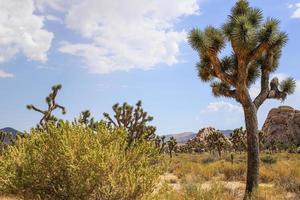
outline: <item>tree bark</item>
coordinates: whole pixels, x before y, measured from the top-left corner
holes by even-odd
[[[219,147],[218,150],[219,158],[221,158],[222,152],[221,154],[221,149]]]
[[[169,154],[170,158],[172,158],[172,151],[170,149]]]
[[[259,170],[259,145],[258,130],[257,111],[256,107],[254,103],[250,103],[246,106],[243,106],[244,111],[246,128],[247,132],[247,148],[248,152],[247,167],[247,174],[246,189],[244,199],[245,200],[249,199],[253,190],[257,188],[258,184]]]

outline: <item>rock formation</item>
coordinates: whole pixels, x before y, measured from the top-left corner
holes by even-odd
[[[300,145],[300,111],[288,106],[279,106],[281,107],[271,109],[263,126],[262,129],[266,137],[266,142],[269,142],[274,141],[279,142],[283,144],[289,145],[291,144]]]

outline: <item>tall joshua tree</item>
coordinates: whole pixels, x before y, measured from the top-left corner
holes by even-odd
[[[31,104],[29,105],[27,105],[27,109],[32,110],[33,110],[42,114],[43,115],[40,121],[39,122],[39,126],[41,126],[41,128],[45,128],[47,127],[47,123],[52,122],[57,122],[57,118],[53,115],[53,111],[57,109],[61,109],[62,113],[62,114],[66,114],[66,108],[56,103],[56,99],[58,92],[62,87],[60,84],[58,85],[54,85],[50,94],[45,99],[48,106],[47,110],[43,110],[38,108]]]
[[[217,97],[222,96],[232,98],[239,102],[243,107],[247,132],[247,142],[248,158],[247,177],[245,199],[249,198],[254,188],[258,186],[259,154],[257,111],[266,99],[274,99],[285,100],[288,95],[293,93],[295,88],[295,79],[289,78],[279,83],[278,78],[273,78],[270,82],[270,74],[275,71],[279,64],[282,48],[286,43],[288,38],[286,33],[279,30],[279,20],[271,18],[264,20],[261,9],[250,7],[248,1],[244,0],[239,0],[232,9],[227,22],[220,28],[216,28],[209,26],[203,31],[196,28],[189,33],[189,42],[191,46],[199,55],[201,61],[197,64],[198,74],[200,79],[206,82],[210,81],[213,94]],[[261,81],[261,90],[257,97],[252,99],[249,93],[249,88],[259,77]],[[219,54],[226,44],[232,46],[232,54],[220,59]]]

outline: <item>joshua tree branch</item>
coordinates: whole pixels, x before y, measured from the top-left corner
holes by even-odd
[[[222,81],[230,85],[234,86],[235,84],[235,82],[231,76],[226,73],[227,72],[222,71],[221,66],[221,62],[218,57],[216,52],[212,51],[211,50],[208,54],[208,55],[213,66],[213,70],[214,70],[216,76]]]
[[[216,94],[220,96],[223,96],[232,98],[236,98],[236,90],[224,89],[222,89],[222,90],[217,87],[213,87],[212,89],[214,94]]]
[[[39,112],[43,114],[47,113],[46,112],[41,110],[42,109],[39,109],[33,105],[29,105],[31,106],[31,109],[35,110],[33,111]]]
[[[256,60],[260,58],[262,56],[263,52],[267,50],[268,48],[268,44],[265,42],[263,42],[255,48],[250,54],[249,57],[249,61]]]

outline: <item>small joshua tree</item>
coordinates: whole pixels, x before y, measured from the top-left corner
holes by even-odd
[[[81,124],[83,124],[91,128],[95,128],[95,127],[97,123],[97,121],[96,123],[93,117],[91,117],[91,114],[89,110],[84,110],[86,111],[82,111],[80,114],[78,121]],[[76,122],[76,119],[75,120]]]
[[[193,29],[189,35],[189,42],[194,50],[198,53],[201,61],[197,65],[199,77],[206,82],[210,81],[213,94],[216,96],[223,96],[234,99],[242,105],[244,111],[247,134],[247,146],[248,150],[247,171],[247,179],[246,184],[245,199],[251,198],[251,193],[258,185],[259,159],[259,145],[258,132],[257,111],[262,104],[268,99],[274,99],[285,100],[288,95],[294,92],[296,84],[294,78],[289,78],[281,82],[277,78],[273,78],[270,82],[270,74],[275,71],[278,66],[283,46],[286,44],[288,36],[285,32],[280,31],[278,20],[271,18],[264,20],[261,9],[250,7],[248,1],[244,0],[238,0],[232,9],[228,19],[222,28],[207,27],[204,31],[197,29]],[[259,77],[261,89],[259,94],[253,99],[250,97],[249,88]],[[227,43],[233,50],[231,55],[220,58],[220,53]]]
[[[188,140],[185,145],[186,145],[189,150],[190,148],[190,151],[193,151],[199,153],[203,152],[205,149],[205,142],[201,139],[197,137],[194,138],[189,140]]]
[[[231,143],[228,139],[224,134],[219,131],[215,130],[214,130],[207,134],[204,139],[206,144],[207,149],[210,151],[218,150],[217,151],[220,158],[222,154],[222,151],[227,150]]]
[[[79,121],[78,119],[79,123],[85,124],[88,124],[90,122],[90,118],[91,114],[89,110],[84,110],[86,111],[82,111],[80,114]]]
[[[153,126],[148,125],[148,122],[151,122],[153,119],[153,117],[148,115],[148,113],[143,110],[141,101],[138,101],[135,107],[133,106],[128,105],[127,103],[123,103],[123,105],[115,104],[112,108],[114,112],[114,119],[107,113],[103,114],[105,119],[106,119],[109,126],[117,127],[126,129],[128,133],[128,146],[130,146],[135,143],[135,142],[143,139],[150,140],[154,140],[155,138],[155,134],[156,128]]]
[[[12,134],[11,133],[3,132],[5,131],[0,131],[0,153],[6,148],[8,144],[13,144],[15,140]]]
[[[56,103],[56,99],[58,92],[62,87],[59,83],[59,85],[54,85],[51,92],[46,98],[46,102],[48,106],[47,110],[43,110],[38,108],[31,104],[29,105],[27,105],[27,109],[32,110],[33,110],[42,114],[43,115],[40,121],[39,120],[39,125],[38,127],[46,129],[48,123],[55,123],[59,120],[53,115],[53,111],[57,109],[61,109],[62,113],[62,114],[66,114],[66,108]]]
[[[166,145],[165,138],[165,136],[159,137],[161,136],[156,136],[155,141],[156,148],[158,149],[160,154],[163,153],[164,149]]]
[[[2,151],[6,146],[5,139],[6,141],[7,136],[8,135],[4,132],[0,131],[0,154]]]
[[[247,148],[247,142],[246,131],[241,127],[242,128],[234,129],[233,131],[230,135],[230,140],[232,144],[233,149],[236,151],[241,152],[246,150]]]
[[[176,153],[175,150],[176,150],[177,142],[175,138],[174,137],[170,137],[169,141],[167,143],[168,147],[168,151],[170,158],[172,158],[172,154],[173,152]]]

